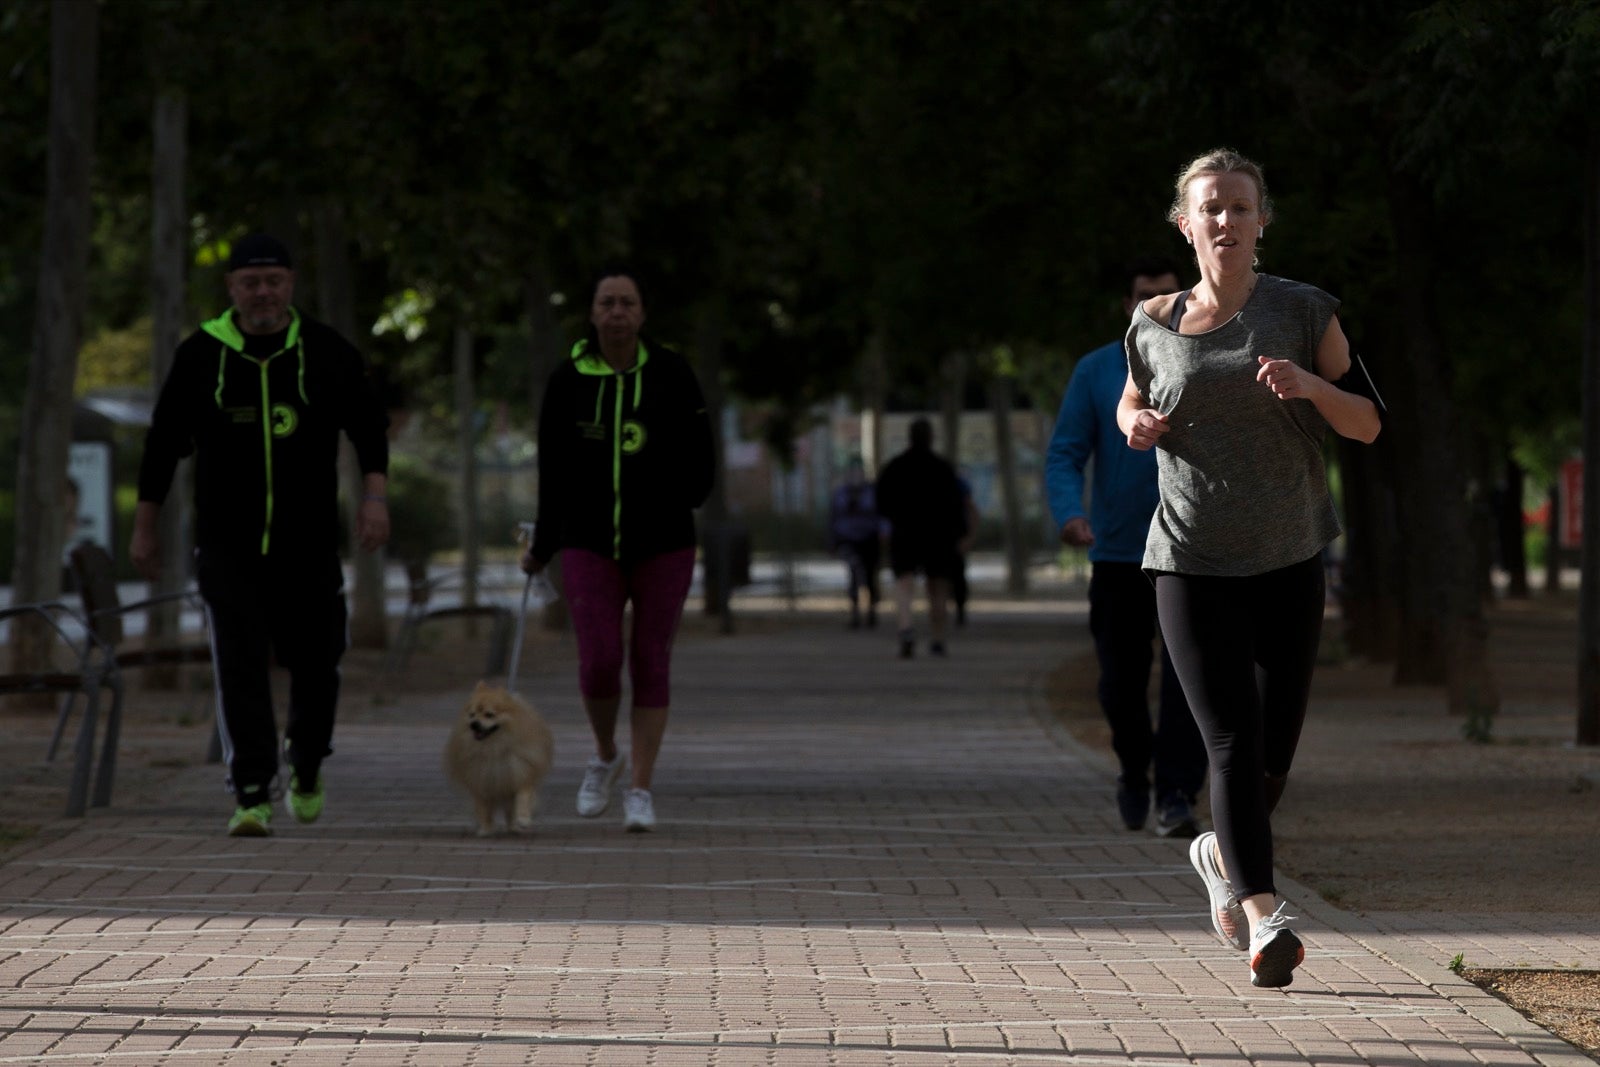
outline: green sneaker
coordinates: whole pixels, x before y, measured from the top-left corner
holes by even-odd
[[[319,772],[311,792],[301,792],[298,775],[291,775],[288,789],[285,794],[286,809],[296,821],[303,824],[316,821],[322,812],[324,804],[324,791],[322,779]]]
[[[270,824],[272,812],[270,804],[263,803],[248,807],[241,806],[236,809],[228,824],[228,832],[229,836],[248,837],[258,837],[269,836],[272,832]]]

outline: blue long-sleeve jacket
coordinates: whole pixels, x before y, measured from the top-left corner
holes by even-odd
[[[1091,562],[1142,562],[1150,524],[1158,503],[1156,450],[1137,451],[1129,447],[1116,422],[1116,412],[1127,378],[1127,364],[1123,343],[1117,340],[1082,356],[1070,379],[1047,451],[1045,473],[1050,509],[1058,529],[1072,518],[1084,516],[1085,469],[1093,459],[1093,485],[1088,515],[1095,540],[1087,553]]]

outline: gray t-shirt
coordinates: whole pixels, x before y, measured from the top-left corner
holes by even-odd
[[[1150,406],[1169,416],[1169,431],[1158,444],[1160,503],[1149,532],[1142,566],[1147,570],[1211,576],[1249,576],[1295,564],[1314,556],[1341,531],[1326,481],[1322,444],[1328,425],[1309,399],[1279,400],[1267,385],[1257,381],[1258,356],[1291,360],[1314,373],[1314,354],[1340,302],[1313,286],[1263,274],[1241,310],[1230,320],[1205,334],[1183,335],[1152,319],[1140,306],[1125,337],[1131,379]]]

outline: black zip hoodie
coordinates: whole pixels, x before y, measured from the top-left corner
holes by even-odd
[[[139,500],[161,504],[166,498],[178,459],[196,453],[196,540],[199,551],[237,559],[268,556],[299,559],[338,552],[337,465],[339,432],[343,429],[353,443],[363,475],[388,471],[387,417],[367,379],[365,363],[355,348],[331,328],[293,312],[282,346],[272,353],[246,354],[247,343],[230,312],[206,323],[180,345],[158,398],[147,434],[139,474]]]
[[[702,393],[690,365],[677,353],[654,342],[641,341],[635,367],[619,374],[582,340],[572,349],[571,357],[555,370],[547,384],[538,427],[539,500],[537,529],[531,554],[546,563],[562,548],[582,548],[626,564],[696,544],[693,510],[705,502],[713,483],[715,461],[711,427]]]

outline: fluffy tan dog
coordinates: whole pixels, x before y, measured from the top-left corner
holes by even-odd
[[[451,732],[443,757],[447,775],[473,799],[479,837],[495,833],[495,813],[503,811],[508,829],[524,832],[529,831],[538,802],[537,790],[553,763],[553,738],[549,728],[536,710],[506,689],[478,682]]]

